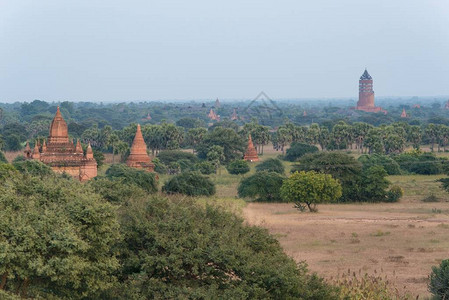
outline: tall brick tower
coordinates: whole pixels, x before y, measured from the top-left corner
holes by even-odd
[[[366,68],[364,72],[360,78],[359,83],[359,99],[357,105],[355,109],[364,111],[369,112],[377,112],[382,111],[382,107],[376,107],[374,103],[373,78],[369,74]]]

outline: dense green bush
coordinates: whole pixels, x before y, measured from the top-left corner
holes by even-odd
[[[202,161],[200,162],[195,164],[194,166],[194,170],[196,170],[200,172],[200,173],[204,175],[208,175],[212,174],[216,172],[216,168],[211,162],[207,161]]]
[[[390,182],[386,179],[387,173],[382,166],[373,166],[368,169],[363,171],[360,186],[360,196],[362,201],[375,202],[383,202],[388,201],[387,194],[387,190],[390,184]]]
[[[358,161],[362,163],[362,168],[366,170],[373,166],[379,165],[383,167],[388,174],[389,175],[400,175],[401,173],[400,167],[398,163],[393,159],[390,157],[386,155],[378,154],[372,154],[368,155],[364,154],[366,155],[361,155],[358,159]]]
[[[313,145],[301,143],[292,143],[289,149],[286,150],[286,155],[285,153],[284,159],[291,162],[295,161],[299,158],[306,154],[311,153],[318,152],[319,149],[315,146]]]
[[[0,163],[8,163],[8,162],[3,152],[1,150],[0,152]]]
[[[335,178],[339,180],[342,186],[343,194],[339,201],[345,202],[352,201],[361,201],[360,192],[362,188],[360,182],[362,178],[362,164],[356,160],[351,156],[347,154],[338,152],[319,152],[311,154],[307,154],[299,159],[299,164],[293,166],[291,172],[293,173],[297,171],[309,171],[313,170],[319,172],[330,174]]]
[[[174,176],[167,181],[162,188],[163,191],[170,194],[182,194],[190,196],[209,196],[214,195],[216,191],[214,183],[208,178],[196,172],[186,172]]]
[[[403,195],[403,191],[401,187],[396,185],[393,185],[387,193],[387,201],[390,202],[397,202]]]
[[[157,184],[155,174],[146,171],[128,167],[122,164],[115,164],[110,167],[106,172],[106,177],[110,180],[116,181],[120,181],[126,184],[132,184],[137,186],[143,189],[149,193],[155,193],[157,190]]]
[[[432,267],[432,271],[429,277],[430,281],[428,285],[429,291],[434,295],[435,299],[449,299],[449,259],[447,259],[442,261],[440,265]]]
[[[237,175],[238,174],[245,174],[250,171],[250,168],[248,162],[244,160],[235,160],[226,166],[227,171],[231,174]]]
[[[170,163],[174,162],[178,162],[181,160],[185,160],[190,161],[194,165],[197,161],[198,163],[198,158],[193,154],[188,152],[175,150],[166,150],[160,152],[157,157],[162,163],[168,166]]]
[[[199,145],[198,144],[196,148],[198,155],[201,159],[206,159],[211,147],[215,146],[219,146],[223,148],[224,160],[227,163],[233,160],[241,158],[245,149],[245,141],[241,136],[237,134],[235,130],[229,128],[219,127],[215,127],[212,131],[212,126]],[[233,122],[230,123],[235,125]]]
[[[132,200],[141,199],[146,198],[147,192],[143,189],[134,184],[128,184],[120,180],[111,180],[107,178],[103,177],[97,177],[93,180],[90,180],[86,185],[90,186],[96,193],[100,195],[106,200],[111,203],[116,204],[122,204]]]
[[[255,167],[258,172],[262,171],[275,172],[284,175],[285,173],[285,168],[281,160],[273,158],[270,158],[259,164]]]
[[[424,153],[415,152],[411,153],[405,153],[398,155],[393,156],[393,158],[400,166],[404,171],[411,173],[424,175],[428,175],[439,174],[444,173],[448,166],[449,162],[445,159],[436,157],[436,155],[432,153],[426,152]]]
[[[48,176],[55,173],[53,171],[50,167],[43,163],[39,161],[35,160],[24,160],[20,161],[15,161],[14,160],[13,165],[19,172],[29,174],[29,175],[42,177],[47,176]]]
[[[155,172],[159,173],[160,174],[166,174],[167,172],[167,166],[160,161],[159,158],[156,157],[152,159],[152,163],[156,166],[154,168]]]
[[[286,255],[277,240],[268,233],[266,229],[245,225],[244,220],[234,214],[217,207],[201,206],[191,199],[173,197],[169,199],[154,197],[145,202],[132,202],[125,206],[121,215],[121,229],[124,240],[120,247],[122,268],[119,277],[119,283],[104,299],[264,299],[337,299],[337,291],[329,286],[321,279],[314,275],[309,274],[304,263],[298,264]]]
[[[257,201],[272,202],[283,202],[280,192],[281,187],[285,178],[285,177],[276,172],[260,171],[249,177],[242,179],[238,187],[238,193],[239,197],[247,198],[252,198]]]

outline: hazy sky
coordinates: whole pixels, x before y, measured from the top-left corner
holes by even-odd
[[[374,88],[377,96],[426,96],[449,95],[449,0],[309,0],[225,0],[221,1],[205,0],[119,0],[0,0],[0,101],[62,100],[93,101],[196,99],[251,99],[263,90],[274,99],[289,98],[358,97],[358,79],[366,66],[374,80]]]

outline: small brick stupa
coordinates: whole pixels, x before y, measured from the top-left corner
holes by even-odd
[[[151,161],[151,159],[147,153],[147,147],[142,135],[141,128],[140,124],[138,124],[136,134],[134,139],[130,150],[130,154],[127,159],[126,164],[130,167],[136,168],[143,169],[150,172],[154,172],[154,165]]]
[[[403,108],[402,112],[400,117],[403,118],[407,118],[408,116],[405,110],[405,108]]]
[[[87,149],[86,155],[83,154],[83,150],[79,141],[74,145],[73,141],[69,140],[67,124],[63,118],[59,108],[59,106],[50,127],[50,132],[46,143],[44,139],[42,146],[36,141],[32,154],[28,142],[24,152],[25,157],[40,161],[50,166],[54,172],[61,173],[66,173],[82,181],[86,181],[97,176],[97,162],[93,157],[93,153],[90,144]]]
[[[244,160],[251,162],[255,162],[259,161],[259,159],[257,153],[257,152],[252,141],[252,138],[250,134],[249,136],[248,143],[246,151],[244,155]]]

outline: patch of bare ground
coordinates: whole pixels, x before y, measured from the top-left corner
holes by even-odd
[[[330,280],[350,269],[362,274],[366,273],[386,277],[401,291],[410,293],[422,299],[429,296],[427,289],[427,278],[431,270],[431,266],[439,264],[441,260],[449,257],[449,202],[431,203],[404,202],[389,204],[355,204],[319,205],[319,213],[301,213],[290,204],[249,203],[242,211],[248,223],[265,227],[278,239],[288,255],[298,261],[307,261],[310,269]]]

